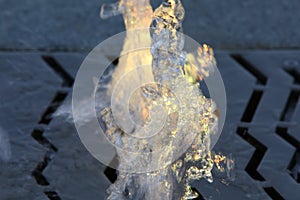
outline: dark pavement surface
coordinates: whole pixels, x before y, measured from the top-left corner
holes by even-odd
[[[121,16],[111,18],[104,20],[99,18],[100,6],[104,3],[112,3],[115,1],[103,0],[89,0],[85,1],[77,0],[26,0],[22,1],[16,0],[0,0],[0,49],[7,50],[17,49],[20,50],[32,49],[49,50],[69,50],[71,51],[90,50],[100,42],[107,38],[124,30],[123,24]],[[299,29],[300,13],[300,0],[294,0],[285,1],[279,0],[228,0],[224,1],[214,0],[182,0],[186,10],[186,18],[184,22],[184,32],[201,43],[205,42],[218,49],[281,48],[300,48],[300,33]],[[158,5],[159,0],[151,1],[154,5]]]
[[[86,1],[74,0],[23,0],[0,0],[0,90],[0,199],[9,200],[25,199],[32,200],[60,200],[103,199],[107,188],[110,184],[109,179],[104,172],[106,168],[89,154],[80,141],[73,124],[63,117],[53,115],[62,104],[70,104],[71,88],[76,72],[88,51],[107,38],[124,30],[121,16],[103,20],[98,17],[101,4],[109,0],[90,0]],[[225,84],[228,100],[227,121],[220,140],[214,150],[228,155],[232,154],[236,164],[234,171],[235,181],[228,180],[221,174],[216,174],[213,185],[201,180],[193,185],[206,199],[275,199],[298,200],[300,195],[300,150],[300,52],[296,50],[300,47],[300,33],[299,29],[300,13],[300,1],[296,0],[283,1],[279,0],[183,0],[186,10],[186,19],[184,23],[184,32],[198,41],[207,43],[216,49],[226,49],[217,53],[218,65]],[[281,51],[263,51],[259,49],[286,49]],[[247,52],[241,49],[254,49]],[[152,2],[157,5],[159,0]]]

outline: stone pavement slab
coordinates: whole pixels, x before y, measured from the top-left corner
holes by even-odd
[[[11,156],[7,162],[2,162],[0,157],[0,189],[1,199],[23,199],[23,198],[36,200],[47,199],[43,192],[43,188],[38,186],[32,172],[37,166],[44,156],[44,148],[37,141],[32,138],[31,133],[36,127],[44,111],[47,107],[61,82],[56,76],[54,72],[43,62],[40,56],[34,53],[0,53],[0,85],[1,83],[0,92],[0,126],[6,133],[10,142],[6,145],[7,151],[11,151]]]
[[[30,0],[25,1],[15,0],[0,0],[0,6],[1,10],[0,17],[0,49],[5,50],[13,50],[17,49],[22,50],[30,49],[51,50],[66,50],[71,51],[90,50],[103,40],[124,30],[124,28],[121,15],[119,16],[103,20],[99,18],[100,6],[104,3],[113,3],[118,0],[90,0],[86,1],[76,0]],[[300,39],[299,24],[300,16],[299,12],[300,4],[300,0],[291,0],[287,1],[277,0],[228,0],[224,1],[214,0],[182,0],[186,10],[186,17],[183,25],[185,33],[201,43],[205,42],[218,49],[280,48],[300,48]],[[151,0],[152,3],[156,8],[162,0]]]

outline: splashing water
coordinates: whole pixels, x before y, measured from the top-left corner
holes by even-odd
[[[166,0],[153,12],[148,0],[121,0],[117,3],[102,6],[100,16],[105,18],[122,13],[127,31],[126,36],[117,68],[112,74],[112,81],[104,87],[108,96],[114,96],[112,106],[103,108],[107,105],[99,100],[99,91],[96,91],[96,109],[99,113],[99,120],[105,124],[105,135],[116,148],[118,163],[118,177],[115,183],[110,186],[107,191],[109,200],[130,199],[162,200],[175,199],[187,200],[197,198],[198,194],[192,190],[190,185],[192,181],[204,178],[209,182],[213,182],[212,171],[214,165],[220,171],[226,171],[229,177],[234,164],[233,160],[221,155],[214,154],[210,151],[211,143],[210,139],[218,130],[218,113],[215,103],[210,99],[205,97],[199,89],[199,82],[213,73],[216,63],[212,49],[206,45],[200,46],[195,54],[184,51],[185,38],[181,31],[185,12],[180,0]],[[136,124],[119,122],[128,115],[122,109],[126,103],[130,115]],[[71,109],[63,106],[56,114],[58,116],[68,114]],[[133,88],[137,88],[132,92],[128,102],[125,96]],[[138,49],[138,51],[128,53],[127,49]],[[140,49],[141,46],[151,46],[151,49]],[[90,117],[82,115],[83,123]],[[128,82],[120,82],[126,76]],[[82,114],[86,107],[83,101]],[[133,30],[142,29],[138,34]]]

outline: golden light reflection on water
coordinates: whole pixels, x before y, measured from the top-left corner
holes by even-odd
[[[149,0],[120,0],[119,5],[122,11],[124,22],[127,32],[122,52],[126,52],[130,49],[137,49],[141,46],[152,46],[154,49],[152,53],[149,49],[140,50],[126,55],[122,53],[117,67],[112,76],[112,82],[108,92],[110,95],[114,88],[123,75],[132,71],[134,75],[130,82],[121,84],[131,84],[142,85],[144,76],[151,80],[164,84],[172,89],[177,88],[181,88],[177,94],[184,100],[192,101],[194,105],[202,107],[201,113],[197,113],[185,112],[184,116],[178,117],[179,105],[175,104],[174,97],[166,91],[162,90],[156,92],[162,94],[162,100],[149,102],[144,96],[142,92],[138,94],[130,104],[137,105],[140,116],[144,121],[151,121],[149,111],[154,106],[160,104],[164,106],[171,121],[167,122],[170,127],[161,138],[162,141],[166,139],[170,141],[166,147],[164,153],[159,159],[158,163],[167,163],[170,161],[169,156],[173,155],[174,148],[173,139],[176,137],[182,137],[182,142],[187,142],[189,131],[183,132],[188,135],[177,134],[181,129],[175,127],[173,122],[181,119],[190,121],[191,130],[197,130],[197,136],[188,151],[179,159],[171,164],[165,165],[164,169],[144,174],[131,174],[127,172],[119,172],[118,180],[110,187],[108,199],[117,199],[116,194],[122,193],[125,188],[131,188],[127,195],[131,196],[140,193],[134,190],[142,190],[143,186],[138,187],[133,185],[132,181],[136,181],[140,184],[146,184],[148,189],[144,193],[144,199],[172,199],[173,193],[176,187],[181,187],[180,199],[183,200],[193,199],[198,197],[197,192],[193,191],[190,185],[192,181],[198,180],[204,178],[209,182],[213,182],[212,171],[214,166],[221,172],[226,171],[226,167],[232,169],[234,165],[233,159],[227,159],[224,155],[212,153],[209,148],[210,144],[210,134],[214,134],[218,119],[216,106],[212,100],[207,98],[199,91],[196,96],[187,92],[199,87],[199,83],[211,74],[216,64],[213,49],[207,45],[199,46],[196,54],[187,53],[183,66],[174,66],[174,69],[178,69],[182,72],[172,79],[164,79],[169,72],[166,60],[170,59],[169,63],[180,58],[172,56],[168,57],[168,51],[163,55],[156,52],[154,47],[156,41],[151,37],[149,29],[144,29],[152,24],[153,28],[152,37],[159,36],[164,29],[168,30],[171,33],[169,38],[159,38],[163,40],[170,40],[168,45],[171,51],[181,51],[180,46],[182,38],[177,35],[177,31],[181,29],[181,25],[185,12],[180,0],[165,0],[162,5],[153,12]],[[116,146],[120,145],[130,149],[136,148],[136,150],[145,149],[151,144],[153,149],[160,147],[163,143],[152,144],[145,140],[142,140],[139,144],[135,144],[115,123],[109,107],[102,112],[102,118],[107,126],[106,134]],[[117,155],[121,166],[129,167],[133,162],[140,162],[140,160],[134,160],[129,154]],[[142,75],[136,69],[137,66],[146,66],[146,69]],[[130,30],[143,29],[139,34]],[[154,90],[159,90],[158,88],[151,88]],[[198,118],[191,118],[192,115]],[[168,178],[173,175],[175,178]],[[147,159],[142,162],[147,162]]]

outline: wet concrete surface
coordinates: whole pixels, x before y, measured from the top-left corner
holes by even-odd
[[[54,0],[50,1],[46,0],[18,1],[20,0],[1,0],[0,3],[2,10],[0,17],[1,24],[0,29],[0,49],[7,50],[11,49],[70,50],[90,50],[99,43],[108,37],[118,33],[124,30],[123,24],[121,16],[114,17],[104,20],[99,18],[99,14],[100,8],[103,3],[112,3],[115,1],[103,0],[91,0],[87,1],[73,0],[64,0],[66,1]],[[184,23],[184,29],[185,33],[201,43],[207,43],[215,48],[219,49],[280,48],[300,48],[300,38],[299,25],[300,15],[298,11],[300,7],[300,2],[296,0],[283,1],[279,0],[229,0],[225,1],[211,0],[183,0],[186,11],[186,17]],[[155,7],[159,4],[159,0],[151,1]]]

